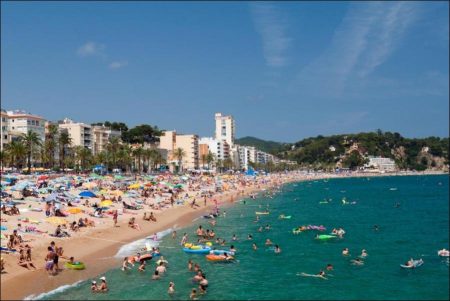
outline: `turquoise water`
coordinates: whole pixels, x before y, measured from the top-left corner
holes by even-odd
[[[203,218],[190,227],[176,231],[179,237],[175,240],[166,235],[160,246],[164,256],[169,262],[168,272],[161,280],[155,281],[150,280],[155,265],[154,260],[143,274],[135,270],[125,273],[117,268],[105,273],[111,291],[106,294],[92,294],[89,289],[90,281],[85,281],[61,292],[45,295],[44,299],[150,299],[188,299],[191,288],[197,287],[190,279],[195,274],[187,270],[188,259],[198,262],[209,280],[208,293],[199,299],[217,300],[232,299],[245,300],[298,299],[449,299],[449,265],[447,259],[437,257],[437,250],[449,247],[449,185],[448,176],[410,176],[394,177],[337,179],[287,184],[273,199],[262,197],[226,208],[227,216],[219,218],[214,231],[229,242],[234,233],[240,240],[233,243],[238,251],[237,262],[228,264],[207,262],[203,255],[188,255],[181,251],[179,244],[182,232],[187,232],[193,240],[196,227],[201,224],[206,228],[212,228]],[[347,233],[343,239],[330,242],[315,241],[313,231],[292,235],[292,228],[304,224],[323,224],[329,233],[333,227],[343,227]],[[301,272],[314,274],[325,267],[328,262],[335,266],[328,280],[297,276]],[[425,264],[414,270],[403,270],[398,266],[410,258],[423,258]],[[280,245],[283,253],[279,254],[265,250],[264,243],[267,237]],[[350,265],[350,260],[358,256],[363,248],[369,253],[363,266]],[[270,215],[261,216],[259,223],[254,223],[255,211],[261,211],[268,203],[270,207]],[[168,282],[174,280],[176,293],[172,298],[167,294]],[[271,231],[257,232],[258,226],[271,224]],[[345,246],[349,248],[351,256],[345,257],[340,253]],[[356,201],[356,205],[342,205],[341,200],[344,196],[349,202]],[[279,214],[293,215],[290,220],[278,220]],[[333,200],[328,204],[318,204],[325,198]],[[253,242],[245,239],[250,232],[253,236]],[[259,249],[253,252],[252,242],[256,243]],[[375,224],[379,226],[379,231],[372,230]],[[398,201],[400,208],[394,207]]]

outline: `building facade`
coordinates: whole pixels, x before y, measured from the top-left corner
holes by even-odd
[[[231,115],[225,116],[221,114],[223,113],[216,113],[215,116],[215,139],[221,141],[225,140],[230,148],[234,147],[235,135],[235,122],[232,116]]]
[[[182,160],[182,169],[199,169],[199,150],[198,135],[180,135],[176,134],[176,142],[175,149],[180,148],[184,150],[185,154]],[[172,158],[176,160],[176,158]]]
[[[382,157],[368,156],[369,162],[363,167],[368,168],[377,169],[381,172],[392,172],[396,171],[397,167],[395,162],[393,159],[389,158]]]
[[[93,151],[92,126],[88,124],[82,123],[76,123],[70,119],[66,118],[64,120],[59,122],[58,126],[61,132],[67,132],[72,140],[71,146],[82,146]]]
[[[221,160],[223,161],[229,158],[230,158],[230,148],[228,144],[225,140],[221,140],[215,139],[211,137],[202,137],[199,141],[199,158],[201,159],[203,155],[208,155],[209,151],[210,152],[214,155],[216,162],[217,160]]]
[[[120,140],[121,135],[121,131],[112,130],[108,127],[103,126],[99,126],[95,125],[97,126],[92,126],[92,147],[93,145],[92,151],[94,155],[106,150],[106,148],[111,138],[119,138]]]
[[[185,135],[177,134],[175,130],[172,131],[164,131],[160,137],[159,145],[158,148],[167,151],[167,163],[172,167],[178,164],[178,158],[173,154],[177,148],[181,148],[186,153],[182,160],[182,169],[199,169],[199,139],[197,135]]]
[[[6,146],[6,144],[19,137],[26,134],[30,131],[36,133],[43,144],[45,140],[45,119],[39,116],[31,114],[21,110],[17,110],[9,111],[1,110],[0,117],[0,127],[1,131],[0,133],[1,137],[0,142],[0,149],[3,150]]]

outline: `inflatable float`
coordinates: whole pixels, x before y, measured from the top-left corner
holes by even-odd
[[[232,256],[235,255],[235,252],[227,250],[212,250],[213,254],[216,255],[223,255],[224,253],[228,253],[227,254]]]
[[[418,259],[420,260],[413,260],[413,265],[411,266],[409,266],[401,264],[400,267],[406,269],[410,269],[414,268],[419,267],[424,263],[422,259]]]
[[[212,254],[208,254],[210,255],[206,255],[206,259],[209,261],[224,262],[228,262],[234,260],[234,257],[230,256],[218,255]]]
[[[210,254],[208,253],[212,250],[211,249],[209,246],[193,245],[195,246],[187,247],[183,248],[182,250],[187,253],[200,254]]]
[[[438,256],[447,257],[449,257],[449,250],[443,249],[438,251]]]
[[[280,215],[279,218],[280,219],[289,219],[293,216],[287,215],[289,216],[284,215]]]
[[[85,267],[84,263],[80,262],[76,262],[70,263],[71,262],[66,262],[65,265],[66,268],[76,270],[81,270],[85,269]]]
[[[260,212],[256,211],[255,214],[258,215],[267,215],[271,212]]]
[[[335,238],[337,238],[337,236],[335,235],[321,234],[323,235],[317,235],[319,236],[315,237],[315,239],[320,240],[327,240]]]

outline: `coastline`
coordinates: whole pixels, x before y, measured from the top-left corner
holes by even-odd
[[[182,237],[178,230],[191,224],[193,220],[214,207],[214,203],[207,206],[202,206],[194,210],[187,205],[171,208],[157,214],[158,222],[154,223],[145,222],[138,218],[142,231],[137,231],[129,228],[125,218],[121,218],[120,227],[112,228],[95,229],[87,235],[72,238],[64,241],[56,240],[57,244],[63,242],[64,250],[70,250],[71,256],[75,256],[76,260],[83,261],[89,268],[81,271],[66,270],[58,276],[48,276],[42,267],[45,248],[40,247],[34,251],[35,264],[39,267],[37,271],[22,270],[18,273],[9,275],[2,274],[1,300],[15,300],[48,292],[64,285],[68,285],[94,277],[120,265],[121,259],[113,257],[122,245],[127,244],[157,232],[171,228],[177,225],[177,240]],[[303,174],[294,174],[285,179],[280,178],[276,181],[260,185],[255,185],[245,188],[243,194],[237,190],[215,196],[219,202],[230,205],[252,193],[258,192],[272,187],[289,183],[335,178],[416,175],[448,175],[448,173],[427,172],[423,173],[372,174],[358,173],[348,175],[324,174],[316,174],[307,176]],[[89,248],[79,248],[88,244]]]

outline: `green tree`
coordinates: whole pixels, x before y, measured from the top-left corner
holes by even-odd
[[[343,166],[351,169],[355,169],[360,166],[363,166],[367,161],[368,160],[364,159],[357,150],[353,150],[343,161]]]
[[[210,150],[206,156],[206,161],[208,165],[208,170],[212,169],[211,168],[211,162],[212,164],[215,160],[215,157],[213,153]]]
[[[31,172],[32,158],[33,151],[37,148],[41,146],[42,142],[37,133],[30,130],[26,133],[21,135],[21,139],[23,142],[25,146],[27,154],[27,172],[29,173]]]
[[[225,169],[228,170],[232,169],[233,165],[233,160],[232,162],[231,158],[226,158],[225,161],[224,159],[222,164]]]
[[[46,165],[47,168],[54,168],[55,164],[55,155],[57,147],[58,127],[56,124],[49,124],[48,128],[47,129],[47,133],[45,134],[44,151],[45,151]]]
[[[92,155],[91,151],[88,149],[82,146],[77,146],[75,149],[75,151],[77,166],[81,167],[81,170],[86,170],[90,164],[91,163]]]
[[[111,137],[106,147],[106,148],[108,151],[110,156],[112,167],[115,168],[117,167],[117,160],[118,152],[119,152],[121,148],[120,139],[117,137]]]
[[[60,162],[59,165],[63,172],[65,171],[65,168],[67,148],[72,144],[72,139],[67,132],[62,132],[59,136],[58,140],[59,146],[59,158]]]
[[[136,161],[137,163],[137,172],[140,173],[141,173],[141,167],[142,159],[141,161],[143,154],[143,149],[142,147],[138,147],[132,150],[132,155],[134,159],[136,166]]]
[[[178,148],[174,150],[174,154],[173,154],[178,161],[178,172],[182,172],[182,161],[185,156],[186,156],[186,152],[181,148]]]
[[[23,161],[26,156],[26,148],[24,144],[21,140],[12,140],[11,142],[7,144],[5,148],[6,152],[6,157],[8,157],[11,166],[17,168],[22,168],[23,164],[22,166]]]

